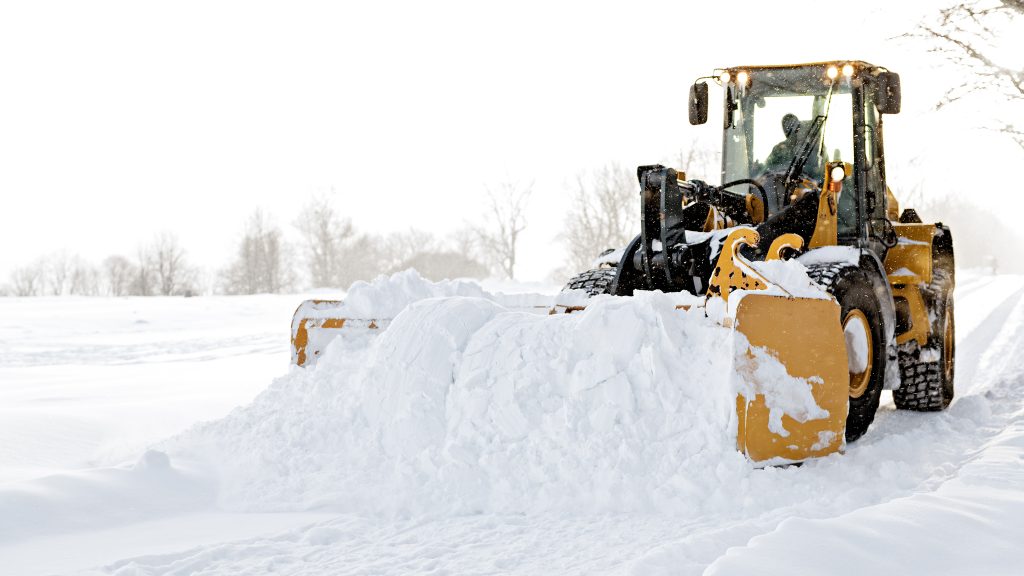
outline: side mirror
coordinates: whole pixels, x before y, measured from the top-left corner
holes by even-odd
[[[880,112],[884,114],[896,114],[900,112],[901,108],[901,87],[899,74],[892,72],[884,72],[879,75],[876,80],[876,104]]]
[[[689,121],[691,125],[701,125],[707,123],[708,113],[708,86],[706,82],[700,82],[692,85],[690,89],[689,98]]]

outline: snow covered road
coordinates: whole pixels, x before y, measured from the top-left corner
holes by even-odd
[[[270,375],[283,373],[288,363],[288,340],[283,335],[299,296],[260,296],[244,298],[0,298],[0,482],[23,480],[71,469],[111,465],[136,458],[148,444],[180,431],[198,421],[220,417],[234,407],[249,401],[268,385]]]
[[[84,573],[93,574],[548,574],[820,574],[825,573],[1018,574],[1024,560],[1024,398],[1024,277],[962,275],[957,290],[957,400],[947,412],[935,414],[897,412],[886,394],[872,430],[844,453],[796,467],[756,470],[727,463],[674,472],[673,483],[702,496],[699,502],[654,501],[655,507],[628,506],[597,511],[568,508],[450,514],[443,505],[423,513],[376,514],[309,506],[278,514],[237,514],[210,502],[196,502],[187,514],[173,514],[157,507],[126,520],[108,516],[77,528],[50,522],[38,501],[28,510],[26,529],[5,532],[0,519],[0,562],[4,574]],[[28,340],[18,340],[34,314],[45,314],[52,301],[29,313],[6,301],[0,320],[0,483],[0,510],[13,511],[36,475],[137,459],[143,448],[197,420],[222,416],[231,406],[249,402],[268,382],[267,374],[282,374],[287,342],[269,335],[286,324],[295,301],[232,299],[233,313],[249,309],[248,321],[238,323],[217,304],[204,309],[212,324],[194,328],[177,301],[164,303],[167,314],[140,331],[130,326],[124,310],[109,304],[104,322],[126,322],[125,342],[88,336],[93,318],[64,310],[68,323],[35,328]],[[123,469],[124,474],[168,479],[157,461]],[[284,476],[299,491],[311,491],[309,479]],[[47,348],[41,335],[51,329],[63,344]],[[74,502],[82,483],[65,485],[67,502]],[[94,470],[75,473],[82,477],[107,472]],[[234,423],[246,423],[245,413],[236,413]]]

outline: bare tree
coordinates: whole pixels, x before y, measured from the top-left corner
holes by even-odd
[[[1024,68],[1017,62],[1011,66],[997,57],[996,49],[1000,39],[1020,36],[1024,22],[1024,0],[982,0],[984,1],[961,2],[939,11],[937,15],[922,23],[906,36],[924,38],[932,45],[931,51],[940,54],[955,64],[964,67],[969,73],[965,79],[949,88],[935,107],[941,108],[972,94],[986,92],[1000,100],[1024,105]],[[1009,135],[1024,149],[1024,126],[1014,121],[1020,114],[1004,116],[993,128]]]
[[[488,271],[485,265],[466,254],[455,250],[441,248],[436,250],[422,251],[416,253],[396,267],[397,271],[412,268],[425,278],[434,281],[462,278],[474,278],[481,279],[487,276]]]
[[[194,271],[187,265],[184,249],[180,245],[176,236],[172,233],[164,231],[156,235],[152,244],[147,248],[140,248],[138,252],[138,267],[136,280],[133,284],[133,294],[146,296],[156,294],[167,296],[171,295],[190,294],[193,290]]]
[[[512,182],[504,182],[496,191],[488,190],[488,200],[482,224],[473,228],[482,254],[501,274],[510,279],[514,278],[520,236],[527,226],[525,214],[532,191],[532,184],[523,186]]]
[[[604,250],[622,248],[635,234],[639,226],[639,191],[635,176],[628,170],[616,164],[610,164],[588,174],[579,174],[568,212],[566,213],[562,236],[567,248],[567,266],[570,270],[570,274],[591,268],[593,260]]]
[[[126,257],[118,255],[112,255],[105,259],[102,265],[107,294],[114,296],[122,296],[126,295],[130,292],[132,280],[137,274],[135,267]]]
[[[476,232],[472,226],[468,225],[463,225],[450,234],[448,241],[452,248],[454,250],[476,260],[484,260],[480,254],[479,241]]]
[[[338,214],[329,198],[321,195],[313,198],[304,206],[295,223],[301,237],[301,248],[308,270],[312,287],[327,287],[339,285],[343,275],[341,269],[343,265],[341,259],[343,246],[354,239],[355,232],[351,222]]]
[[[301,237],[300,249],[313,287],[345,287],[357,280],[369,280],[378,275],[389,271],[401,262],[410,246],[424,239],[420,232],[414,231],[389,237],[384,237],[359,233],[349,220],[342,218],[328,197],[318,196],[310,200],[301,212],[295,223]]]
[[[718,151],[697,138],[693,138],[688,146],[684,147],[672,161],[673,167],[686,173],[687,178],[694,178],[712,182],[717,181],[719,177],[721,164],[721,156]]]
[[[429,233],[418,229],[410,229],[409,231],[391,234],[380,240],[379,245],[379,254],[381,265],[381,271],[385,273],[392,273],[409,267],[408,262],[419,254],[437,252],[441,250],[441,245],[437,238]]]
[[[66,251],[62,250],[51,254],[45,257],[45,278],[47,285],[47,290],[49,295],[57,296],[64,295],[67,291],[74,264],[72,257]]]
[[[95,296],[100,293],[100,276],[99,272],[93,265],[76,255],[72,258],[73,264],[68,287],[68,294],[74,295]]]
[[[425,231],[414,229],[410,231],[389,235],[380,242],[380,261],[383,265],[381,271],[388,274],[411,268],[415,269],[422,277],[435,281],[458,278],[483,278],[487,276],[487,267],[474,256],[475,237],[470,233],[464,232],[444,241]]]
[[[280,228],[273,224],[261,210],[256,210],[248,219],[234,261],[222,274],[223,287],[226,293],[235,294],[278,293],[291,287],[295,277],[286,261],[286,249]]]
[[[36,261],[35,263],[13,270],[10,279],[11,284],[10,288],[13,295],[21,297],[36,296],[43,294],[45,287],[44,273],[45,267],[44,263],[40,261]]]
[[[136,251],[136,261],[133,267],[134,276],[130,284],[129,293],[136,296],[153,296],[155,288],[155,283],[152,270],[153,266],[150,251],[143,246],[139,246]]]
[[[353,229],[351,235],[341,243],[337,252],[337,261],[338,265],[335,286],[346,287],[358,280],[369,280],[387,271],[385,267],[388,263],[387,256],[386,240],[379,237],[358,233]]]

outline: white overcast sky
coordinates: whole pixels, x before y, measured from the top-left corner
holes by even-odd
[[[443,235],[479,214],[486,185],[508,180],[535,183],[520,276],[543,280],[562,259],[557,234],[575,174],[615,161],[630,166],[667,160],[697,137],[717,145],[718,122],[691,128],[686,121],[686,92],[693,79],[721,66],[850,58],[884,65],[903,75],[904,112],[886,124],[890,184],[899,195],[901,182],[925,181],[927,193],[999,198],[1001,193],[978,182],[995,182],[995,161],[1020,166],[1021,152],[1013,145],[974,128],[990,119],[993,111],[978,100],[936,115],[932,105],[957,75],[918,44],[891,40],[943,3],[706,2],[623,3],[488,2],[130,2],[4,2],[0,9],[0,276],[44,253],[65,249],[97,261],[112,253],[130,254],[161,229],[177,232],[193,262],[213,269],[226,263],[247,213],[260,206],[288,228],[302,203],[315,193],[333,193],[339,207],[363,231],[390,232],[416,227]],[[1019,36],[1008,53],[1024,53]],[[924,159],[912,169],[900,168],[914,158]]]

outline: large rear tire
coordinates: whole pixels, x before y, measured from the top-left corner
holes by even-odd
[[[884,323],[871,272],[851,264],[840,263],[810,266],[808,275],[837,299],[841,308],[840,319],[842,323],[847,347],[848,366],[850,375],[849,394],[849,407],[845,435],[848,442],[855,441],[866,433],[875,416],[884,384],[887,358]]]
[[[915,340],[903,346],[900,351],[901,386],[893,392],[894,403],[898,409],[918,411],[939,411],[947,409],[954,397],[955,351],[955,331],[952,286],[952,279],[948,270],[936,270],[934,280],[923,292],[931,321],[931,332],[924,349],[920,348]]]

